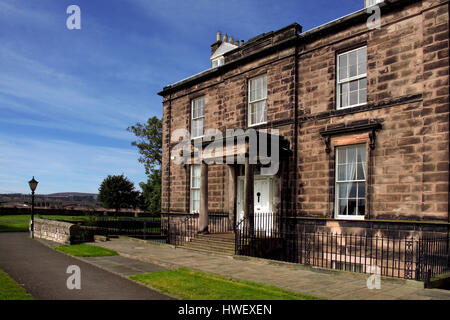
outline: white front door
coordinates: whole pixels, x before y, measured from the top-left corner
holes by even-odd
[[[264,176],[255,176],[254,183],[254,218],[255,226],[257,230],[263,230],[272,229],[272,221],[268,218],[272,210],[273,197],[272,194],[272,178]],[[244,215],[244,177],[238,177],[237,196],[237,204],[236,208],[237,212],[237,224],[243,219]]]
[[[271,205],[270,188],[270,181],[269,177],[264,179],[255,179],[254,184],[254,213],[266,213],[270,212]]]
[[[255,178],[254,185],[254,225],[256,231],[271,231],[273,226],[272,207],[272,179],[265,177],[263,178]]]

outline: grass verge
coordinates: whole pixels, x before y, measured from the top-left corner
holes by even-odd
[[[33,297],[30,295],[12,279],[4,272],[0,269],[0,300],[33,300]]]
[[[169,270],[160,272],[132,275],[130,279],[164,292],[170,295],[177,296],[183,299],[190,300],[319,300],[316,297],[292,292],[273,286],[261,284],[253,282],[228,279],[218,275],[196,271],[185,268],[181,268],[177,270]]]
[[[77,257],[94,257],[111,256],[115,256],[119,254],[115,251],[96,246],[85,244],[78,244],[75,245],[54,246],[54,250],[55,249],[66,254],[71,255]]]

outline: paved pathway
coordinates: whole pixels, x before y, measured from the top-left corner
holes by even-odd
[[[237,256],[233,257],[207,254],[169,246],[142,242],[128,238],[119,238],[111,241],[95,243],[100,246],[118,251],[120,255],[127,257],[158,264],[162,266],[171,268],[186,267],[197,270],[214,273],[235,279],[247,280],[274,285],[294,291],[313,295],[321,298],[346,300],[363,299],[373,300],[378,299],[417,299],[422,300],[437,299],[450,300],[450,291],[437,289],[423,289],[423,283],[401,279],[382,278],[380,290],[375,289],[371,290],[367,289],[366,281],[369,275],[346,272],[341,272],[308,268],[297,264],[282,263],[266,260],[241,257]]]
[[[35,299],[54,300],[65,299],[70,300],[74,299],[103,300],[124,300],[171,299],[160,293],[133,282],[121,276],[135,273],[159,271],[160,267],[145,263],[138,263],[133,260],[124,261],[122,257],[111,257],[109,262],[102,261],[106,269],[110,268],[111,272],[106,271],[92,265],[97,259],[89,263],[82,260],[73,258],[50,248],[37,240],[31,240],[27,233],[0,233],[0,267],[29,292]],[[68,265],[78,265],[81,270],[81,290],[67,290],[66,281],[69,276],[66,272]]]

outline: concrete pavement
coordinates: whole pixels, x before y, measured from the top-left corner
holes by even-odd
[[[105,268],[101,269],[94,265],[96,260],[103,261],[99,258],[90,258],[94,261],[76,259],[54,250],[36,240],[30,239],[28,233],[0,233],[0,267],[29,292],[35,299],[52,300],[163,300],[172,298],[122,277],[130,274],[146,272],[161,271],[161,267],[145,263],[139,263],[133,260],[124,261],[122,257],[111,257],[102,262]],[[65,273],[69,265],[76,265],[80,267],[81,273],[81,290],[69,290],[65,284],[70,274]],[[109,268],[111,272],[104,270]]]
[[[409,280],[382,277],[381,284],[381,289],[368,289],[366,282],[370,275],[347,272],[310,268],[297,264],[281,263],[274,261],[236,256],[225,256],[203,253],[170,246],[141,241],[125,237],[105,242],[99,242],[94,244],[110,249],[115,250],[122,256],[156,264],[170,268],[185,267],[201,271],[215,273],[232,279],[253,281],[273,285],[293,291],[312,295],[326,299],[349,300],[393,300],[397,299],[426,300],[436,299],[441,300],[450,300],[450,291],[437,289],[423,289],[423,283]]]

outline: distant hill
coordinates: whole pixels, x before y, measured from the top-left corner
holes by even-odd
[[[97,194],[91,193],[70,192],[59,192],[61,193],[56,193],[48,194],[45,196],[52,197],[71,197],[75,196],[86,197],[93,197],[97,198]]]

